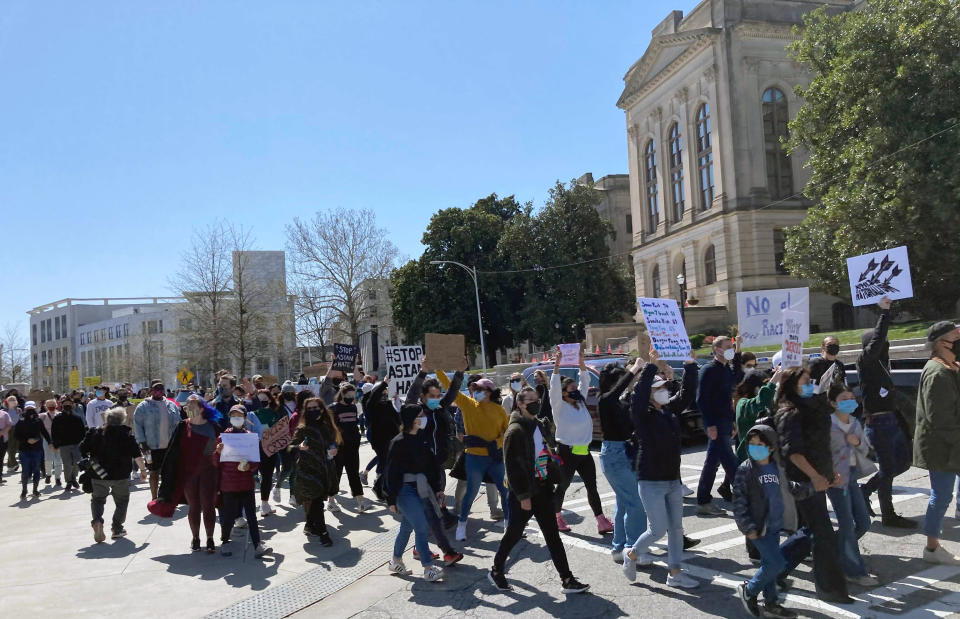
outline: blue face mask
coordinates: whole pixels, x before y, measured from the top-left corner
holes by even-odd
[[[439,398],[427,398],[427,407],[431,410],[435,410],[439,408],[440,403],[441,399]]]
[[[801,389],[801,394],[800,394],[802,398],[809,398],[813,396],[815,388],[813,384],[808,383],[803,385]]]
[[[855,412],[858,407],[858,402],[854,399],[850,399],[837,402],[837,409],[841,412],[847,414],[851,414]]]
[[[770,455],[770,449],[766,445],[758,444],[748,444],[748,453],[751,458],[756,461],[761,461],[767,459]]]

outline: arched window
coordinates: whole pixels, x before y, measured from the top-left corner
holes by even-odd
[[[656,230],[659,221],[658,210],[658,194],[656,152],[654,140],[650,140],[646,145],[644,158],[645,168],[646,195],[649,223],[649,232],[652,233]]]
[[[674,221],[681,221],[684,211],[683,182],[682,153],[682,138],[678,123],[674,123],[669,130],[669,147],[670,159],[669,163],[671,184],[671,195]]]
[[[717,279],[716,274],[716,259],[715,246],[710,244],[705,253],[704,260],[705,281],[705,285],[710,285],[716,283]]]
[[[762,98],[762,109],[765,155],[768,190],[772,199],[780,199],[792,194],[793,180],[790,162],[781,140],[788,138],[788,104],[783,92],[777,88],[770,88],[764,91]]]
[[[651,285],[650,298],[659,298],[661,291],[661,282],[659,265],[655,265],[653,269],[651,279]]]
[[[703,211],[710,208],[714,195],[714,183],[712,157],[711,124],[708,105],[704,102],[698,110],[696,118],[697,136],[697,153],[700,199],[700,206]]]

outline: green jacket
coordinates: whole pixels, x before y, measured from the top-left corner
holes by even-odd
[[[750,429],[757,424],[757,420],[773,414],[771,408],[775,400],[777,392],[777,385],[769,382],[760,388],[757,395],[753,398],[743,398],[738,401],[736,406],[737,448],[737,456],[740,462],[748,460],[748,454],[746,437]]]
[[[916,406],[916,428],[914,436],[913,462],[914,466],[934,471],[960,473],[960,371],[953,370],[939,360],[931,359],[926,364],[921,375]]]

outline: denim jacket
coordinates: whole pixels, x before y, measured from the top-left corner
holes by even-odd
[[[134,425],[135,437],[138,444],[146,443],[149,449],[160,449],[159,428],[162,414],[168,415],[168,427],[169,435],[167,440],[168,444],[182,418],[176,405],[167,399],[155,400],[148,398],[139,404],[134,412]]]

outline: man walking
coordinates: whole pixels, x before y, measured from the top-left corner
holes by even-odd
[[[91,429],[103,426],[104,422],[103,414],[115,405],[107,397],[109,390],[106,386],[97,386],[95,392],[95,398],[86,404],[85,416],[87,427]]]
[[[135,437],[149,469],[149,482],[152,498],[157,499],[160,472],[168,445],[181,419],[177,406],[166,398],[164,384],[156,381],[151,388],[151,397],[140,403],[134,411],[134,427]]]

